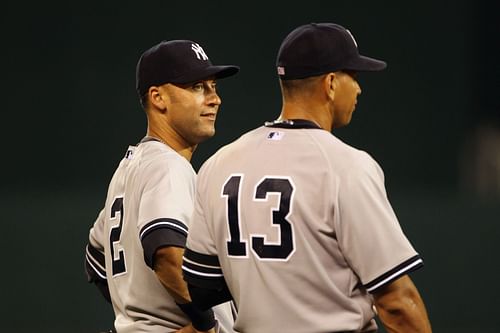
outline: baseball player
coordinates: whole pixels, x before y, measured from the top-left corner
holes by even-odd
[[[232,332],[232,311],[229,304],[223,304],[215,309],[215,313],[210,309],[200,310],[191,303],[186,283],[182,278],[181,263],[193,208],[195,173],[190,163],[191,156],[199,143],[215,134],[214,123],[221,101],[216,91],[216,80],[236,74],[240,68],[236,66],[214,66],[200,45],[190,40],[173,40],[161,42],[144,52],[138,62],[136,70],[136,87],[148,120],[147,135],[137,145],[129,147],[113,176],[109,186],[105,204],[90,232],[86,253],[86,268],[89,281],[94,282],[112,304],[116,318],[114,324],[117,333],[131,333],[144,332],[155,333]]]
[[[383,172],[374,159],[366,152],[353,148],[332,135],[331,129],[349,124],[360,91],[355,72],[378,71],[386,67],[385,62],[360,55],[355,40],[349,31],[336,23],[321,23],[298,26],[282,42],[276,61],[282,90],[283,106],[279,119],[249,132],[220,150],[204,163],[198,174],[194,214],[184,256],[183,270],[193,301],[203,309],[212,306],[215,301],[234,299],[238,312],[234,329],[247,333],[277,333],[375,332],[378,328],[374,319],[377,312],[387,331],[406,333],[431,331],[423,301],[407,274],[423,265],[422,259],[405,236],[386,196]]]

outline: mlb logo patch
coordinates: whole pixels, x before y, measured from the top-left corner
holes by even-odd
[[[284,134],[284,132],[277,131],[273,131],[268,133],[267,138],[269,140],[281,140],[283,138]]]

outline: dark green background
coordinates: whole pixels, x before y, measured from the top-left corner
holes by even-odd
[[[208,1],[81,2],[22,2],[3,4],[0,9],[2,122],[2,169],[0,201],[2,216],[1,332],[96,332],[112,325],[113,313],[94,288],[86,283],[83,268],[83,253],[88,231],[104,199],[108,181],[128,144],[136,143],[144,135],[146,123],[135,92],[135,64],[143,50],[164,39],[193,39],[201,44],[214,63],[241,65],[240,75],[218,82],[223,104],[217,122],[217,136],[199,147],[192,161],[196,169],[218,148],[246,131],[278,116],[281,104],[274,63],[279,44],[286,34],[298,25],[311,22],[337,22],[349,28],[356,38],[361,52],[387,61],[389,65],[385,72],[361,74],[359,80],[363,90],[351,125],[335,132],[342,140],[371,153],[384,169],[389,197],[406,233],[425,260],[426,267],[412,275],[425,301],[435,332],[497,332],[500,325],[497,284],[500,199],[498,187],[482,192],[475,184],[473,173],[476,153],[475,134],[486,125],[499,128],[499,44],[498,1],[301,1],[232,2]]]

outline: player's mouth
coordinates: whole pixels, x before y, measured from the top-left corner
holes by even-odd
[[[205,113],[201,114],[201,117],[211,120],[215,121],[216,117],[216,113],[207,112],[209,113]]]

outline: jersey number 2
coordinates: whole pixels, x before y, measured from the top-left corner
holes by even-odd
[[[123,198],[119,197],[115,199],[111,208],[111,219],[115,219],[118,212],[119,214],[119,224],[110,228],[110,251],[112,260],[112,272],[114,276],[124,273],[126,270],[124,254],[124,250],[120,248],[119,243],[123,225],[123,217],[124,213],[123,204]]]
[[[291,224],[287,219],[290,209],[294,187],[288,178],[280,178],[266,177],[255,188],[254,201],[267,201],[267,197],[269,193],[279,194],[280,198],[279,202],[278,209],[273,209],[272,216],[272,224],[279,226],[280,232],[279,243],[266,244],[264,235],[250,235],[251,244],[253,251],[258,258],[272,260],[287,260],[294,250],[294,243],[293,228]],[[241,175],[232,175],[224,185],[223,190],[223,195],[227,197],[227,218],[229,226],[230,238],[227,244],[227,248],[229,256],[238,256],[243,257],[247,255],[247,242],[241,239],[240,220],[239,212],[240,200],[239,193],[242,177]]]

